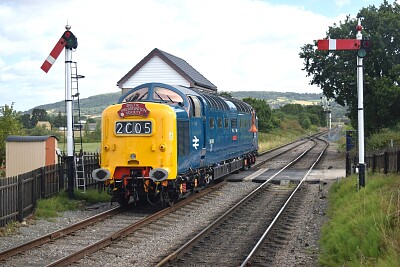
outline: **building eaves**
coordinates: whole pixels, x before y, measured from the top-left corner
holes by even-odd
[[[162,59],[183,77],[187,79],[193,86],[197,86],[206,88],[214,90],[217,90],[217,87],[213,84],[183,59],[172,55],[168,53],[155,48],[144,58],[135,66],[124,76],[117,82],[117,86],[121,88],[122,84],[126,82],[129,78],[141,68],[152,58],[156,55]]]

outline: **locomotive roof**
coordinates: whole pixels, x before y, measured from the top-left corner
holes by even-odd
[[[247,113],[251,113],[252,109],[252,107],[248,104],[241,100],[233,98],[222,97],[216,94],[214,94],[203,91],[193,88],[189,88],[182,86],[174,86],[186,95],[193,95],[202,96],[210,107],[215,109],[224,110],[229,110],[233,108],[232,105],[240,112]]]
[[[232,98],[223,97],[216,94],[190,87],[187,87],[179,85],[171,85],[160,83],[146,83],[132,89],[120,98],[118,102],[121,103],[125,101],[129,102],[134,100],[127,100],[127,96],[131,95],[138,90],[142,88],[146,88],[153,91],[155,86],[159,86],[172,89],[173,88],[178,91],[182,94],[186,95],[198,96],[202,98],[206,102],[210,109],[219,110],[236,110],[242,113],[252,113],[252,107],[248,104],[241,100]]]

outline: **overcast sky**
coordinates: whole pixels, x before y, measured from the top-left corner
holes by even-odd
[[[63,51],[48,73],[43,72],[40,67],[63,33],[67,22],[71,27],[71,31],[78,37],[78,48],[72,54],[72,60],[78,62],[78,73],[87,77],[78,83],[82,99],[93,95],[119,91],[116,83],[121,78],[153,49],[157,48],[181,58],[185,60],[218,87],[220,91],[267,91],[320,93],[321,89],[310,85],[305,71],[302,71],[303,63],[298,55],[302,46],[324,37],[329,26],[345,20],[346,14],[355,17],[361,8],[371,5],[379,6],[384,0],[178,0],[133,0],[129,1],[117,0],[110,1],[86,0],[55,1],[47,0],[0,0],[0,106],[14,102],[14,109],[24,111],[39,105],[65,100],[65,56]]]

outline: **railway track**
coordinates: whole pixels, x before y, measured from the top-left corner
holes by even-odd
[[[61,230],[60,233],[53,233],[31,246],[29,252],[23,252],[23,249],[11,250],[0,253],[0,266],[30,266],[34,265],[41,266],[63,266],[77,262],[76,265],[87,265],[91,266],[103,264],[101,260],[99,262],[95,252],[100,250],[108,255],[113,255],[117,258],[132,254],[132,246],[152,238],[161,232],[167,231],[165,228],[186,217],[194,210],[205,206],[209,202],[223,194],[220,189],[225,183],[220,183],[218,188],[210,189],[215,192],[210,194],[205,190],[198,194],[194,194],[195,198],[180,202],[172,207],[152,215],[148,214],[144,217],[136,219],[136,223],[130,223],[129,225],[121,224],[118,228],[99,237],[99,232],[108,232],[104,230],[94,230],[91,225],[94,223],[89,223],[82,228],[87,228],[89,232],[82,231],[84,234],[80,238],[77,232],[81,230],[74,230],[67,234],[66,229]],[[281,150],[288,150],[288,147],[277,149],[261,155],[257,164],[259,166],[264,163],[278,158],[284,154]],[[43,240],[48,240],[50,247],[57,247],[56,242],[66,243],[70,243],[72,248],[65,255],[48,247]],[[285,195],[287,190],[278,189],[274,186],[268,185],[266,191],[270,195]],[[307,139],[289,145],[289,149],[297,149],[302,150],[301,146],[309,146],[310,141]],[[150,259],[146,262],[151,262],[150,266],[160,261],[166,253],[158,253],[154,259]],[[43,257],[44,250],[57,255],[56,259],[53,256]],[[88,244],[90,238],[93,231],[96,232],[97,239]],[[40,257],[35,255],[31,247],[40,247],[39,253]],[[83,246],[72,243],[72,240],[78,240],[77,243],[83,243]],[[38,262],[36,258],[45,258],[47,261]],[[115,217],[109,220],[115,225]],[[128,266],[137,262],[136,260],[129,262]],[[111,217],[116,215],[108,215],[105,217]],[[128,221],[134,221],[130,217]],[[69,249],[63,249],[63,254],[64,252]],[[159,237],[164,238],[160,233]]]
[[[188,204],[196,199],[216,190],[224,185],[224,181],[214,186],[199,193],[194,194],[192,198],[182,201],[171,207],[155,212],[141,212],[136,209],[134,213],[130,212],[122,212],[122,208],[118,207],[80,222],[71,226],[41,237],[37,239],[7,250],[0,253],[0,266],[65,266],[73,263],[88,255],[108,246],[114,242],[132,233],[144,228],[147,225]]]
[[[274,253],[275,249],[279,249],[279,244],[284,245],[285,239],[290,233],[290,222],[295,219],[295,208],[286,209],[290,203],[298,203],[302,198],[302,193],[306,190],[302,185],[305,178],[320,159],[327,146],[326,144],[322,146],[317,144],[324,141],[316,141],[314,145],[280,170],[242,200],[193,238],[159,262],[156,266],[188,266],[192,265],[205,266],[213,265],[224,266],[247,266],[255,256],[262,246],[268,253],[258,258],[258,264],[263,263],[273,262]],[[305,154],[314,153],[312,165],[307,157],[306,164],[310,165],[308,170],[296,187],[290,186],[277,186],[270,183],[274,178],[290,167],[303,161]],[[267,236],[271,242],[265,241]],[[283,224],[276,224],[278,220]],[[298,206],[292,204],[292,207]]]

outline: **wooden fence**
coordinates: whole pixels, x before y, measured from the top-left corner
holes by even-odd
[[[40,168],[17,176],[5,178],[0,178],[0,227],[4,227],[10,221],[21,221],[27,216],[33,213],[37,200],[43,198],[51,197],[67,187],[67,167],[66,163],[60,157],[59,164],[52,165]],[[98,183],[91,176],[92,171],[99,167],[98,162],[98,154],[85,154],[85,165],[86,187],[89,188],[94,188],[98,186]]]
[[[378,151],[371,153],[367,153],[365,157],[366,169],[374,173],[379,173],[381,172],[385,174],[392,173],[400,173],[400,149],[389,149],[384,151]],[[355,150],[346,154],[346,175],[349,175],[353,173],[358,164],[358,155]]]

